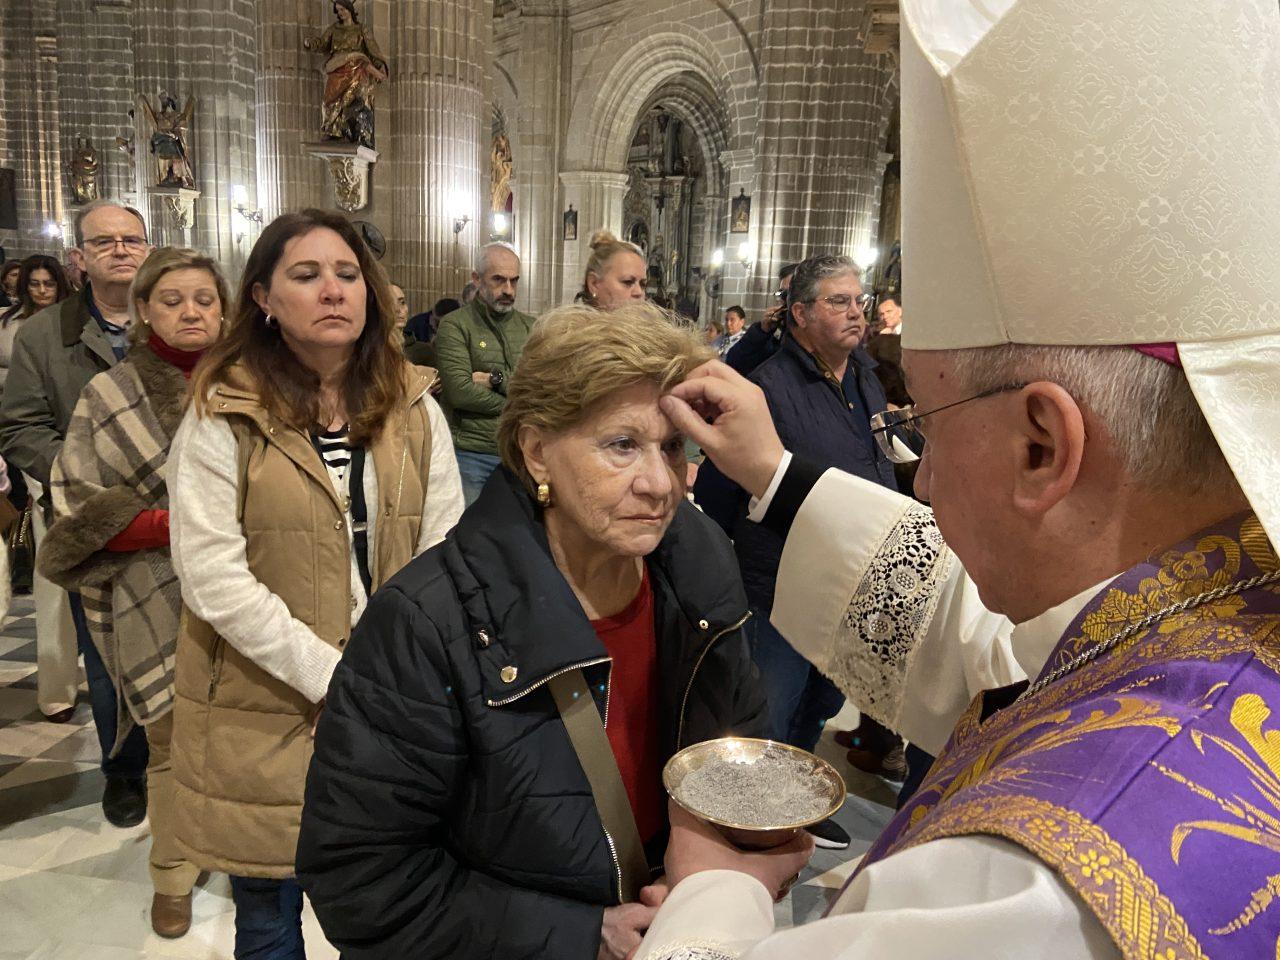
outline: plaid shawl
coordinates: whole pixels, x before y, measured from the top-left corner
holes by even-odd
[[[118,553],[104,549],[143,510],[168,508],[165,468],[171,441],[182,419],[187,383],[179,370],[162,360],[145,343],[134,346],[123,362],[94,378],[85,388],[74,411],[52,472],[51,489],[55,519],[40,549],[40,571],[63,588],[81,593],[90,635],[116,685],[119,714],[117,749],[136,723],[147,724],[165,715],[173,705],[174,660],[181,605],[180,587],[167,548]]]

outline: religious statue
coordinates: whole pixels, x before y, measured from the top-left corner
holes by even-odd
[[[99,179],[100,161],[98,153],[88,138],[82,136],[76,138],[76,145],[68,166],[70,183],[74,204],[86,204],[98,199],[100,195]]]
[[[321,132],[325,139],[343,141],[371,148],[374,140],[373,102],[377,86],[388,79],[388,67],[369,28],[359,23],[354,0],[335,0],[332,6],[337,22],[329,26],[321,36],[304,39],[304,49],[328,56],[323,68],[326,76],[322,113]]]
[[[154,130],[150,140],[151,153],[155,156],[157,165],[157,186],[195,189],[195,180],[186,136],[194,114],[194,97],[188,97],[185,107],[179,112],[176,100],[166,93],[160,96],[160,111],[158,115],[146,96],[139,97],[139,101]]]
[[[492,171],[491,190],[491,211],[500,212],[505,211],[507,201],[512,192],[510,186],[513,170],[512,152],[508,137],[502,132],[494,137],[491,154]]]

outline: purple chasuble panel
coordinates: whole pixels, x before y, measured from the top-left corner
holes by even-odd
[[[1127,959],[1280,957],[1280,719],[1280,585],[1255,588],[1175,614],[1024,700],[982,718],[999,692],[975,699],[923,785],[868,852],[863,867],[897,851],[946,836],[993,835],[1015,842],[1056,870],[1108,930]],[[1067,630],[1044,668],[1050,672],[1144,618],[1174,603],[1278,569],[1277,556],[1255,516],[1245,515],[1219,525],[1119,576],[1091,601]]]

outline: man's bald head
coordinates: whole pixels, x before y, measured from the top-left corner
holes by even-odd
[[[478,298],[497,314],[505,314],[513,308],[520,278],[521,260],[512,247],[501,243],[494,243],[483,247],[476,271],[472,275],[472,282],[476,284]]]

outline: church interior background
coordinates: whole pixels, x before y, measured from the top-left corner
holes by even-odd
[[[898,238],[898,0],[356,0],[351,25],[330,0],[0,0],[0,244],[10,256],[50,253],[66,261],[77,210],[97,196],[122,200],[142,210],[154,243],[191,246],[215,256],[233,284],[264,224],[283,212],[314,205],[343,211],[357,223],[416,313],[462,290],[483,243],[508,240],[523,258],[518,307],[533,314],[574,299],[596,230],[608,229],[645,250],[649,297],[703,321],[741,303],[753,321],[772,304],[778,268],[816,252],[850,254],[880,287]],[[229,957],[233,915],[225,876],[201,881],[190,935],[163,942],[148,927],[147,827],[121,831],[102,821],[96,740],[85,696],[69,725],[42,724],[36,704],[34,622],[30,598],[18,597],[0,638],[0,959]],[[849,852],[819,854],[778,911],[783,924],[820,915],[893,810],[895,794],[884,781],[851,768],[828,733],[818,750],[845,773],[851,797],[837,819],[855,838]],[[334,957],[308,913],[308,955]],[[836,717],[832,729],[856,726],[856,714]]]
[[[0,11],[0,243],[14,253],[66,252],[76,207],[91,194],[127,200],[145,212],[155,242],[190,245],[211,253],[235,277],[264,222],[284,211],[313,205],[341,209],[361,225],[417,312],[465,285],[478,247],[492,239],[510,240],[524,260],[519,307],[535,314],[576,294],[593,233],[602,228],[638,242],[647,251],[650,296],[696,317],[742,302],[752,315],[768,306],[778,267],[815,251],[848,253],[871,271],[889,255],[896,237],[897,0],[861,0],[835,5],[809,0],[361,0],[353,6],[387,67],[363,138],[326,139],[321,132],[325,58],[314,42],[335,22],[338,6],[321,0],[5,0]],[[162,127],[182,126],[185,170],[163,169]]]

